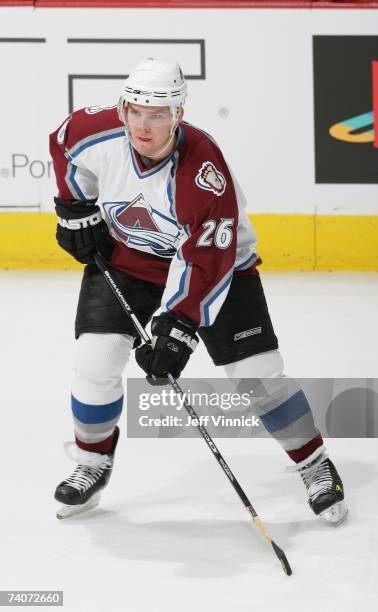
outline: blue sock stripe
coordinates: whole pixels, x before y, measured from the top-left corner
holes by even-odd
[[[296,421],[304,415],[310,412],[310,407],[304,392],[300,390],[287,400],[274,409],[260,417],[261,420],[266,430],[271,433],[284,429]]]
[[[82,423],[89,424],[93,424],[104,423],[113,419],[121,414],[123,403],[123,396],[112,403],[100,405],[86,404],[81,402],[71,395],[71,401],[72,411],[75,418]]]

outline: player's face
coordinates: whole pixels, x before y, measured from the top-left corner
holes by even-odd
[[[173,121],[172,115],[169,107],[162,107],[158,106],[148,107],[132,104],[128,104],[127,109],[127,124],[133,144],[138,153],[145,156],[154,155],[163,148],[169,139]],[[164,156],[170,155],[171,150],[164,150]]]

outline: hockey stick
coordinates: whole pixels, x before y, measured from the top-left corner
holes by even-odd
[[[240,485],[212,439],[204,426],[198,423],[197,428],[226,475],[245,507],[252,517],[254,523],[264,538],[272,547],[281,564],[284,571],[287,575],[291,575],[292,571],[288,561],[284,552],[273,540],[266,527],[260,518]],[[135,328],[142,340],[146,343],[150,343],[151,341],[149,336],[132,310],[110,273],[101,255],[94,254],[95,263],[103,274],[105,280],[126,313],[132,321]],[[173,389],[184,401],[184,405],[189,415],[199,423],[201,422],[195,410],[187,401],[184,393],[176,379],[169,373],[167,377]]]

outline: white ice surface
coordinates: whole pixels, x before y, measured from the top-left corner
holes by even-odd
[[[286,457],[273,440],[221,439],[216,442],[277,543],[285,550],[294,572],[290,578],[283,575],[279,562],[258,533],[229,483],[201,439],[120,440],[112,482],[103,495],[101,506],[88,514],[66,521],[56,521],[53,491],[58,482],[72,471],[72,465],[60,450],[63,441],[72,437],[69,401],[74,312],[80,280],[78,273],[0,272],[1,345],[1,424],[0,589],[64,590],[64,611],[194,612],[264,611],[317,612],[372,612],[377,609],[378,581],[377,549],[378,545],[378,443],[376,439],[329,440],[327,446],[344,480],[350,511],[348,523],[336,529],[320,523],[307,508],[303,486],[296,475],[285,475]],[[266,274],[262,278],[289,375],[300,377],[378,377],[377,350],[378,274]],[[186,376],[222,376],[222,370],[213,368],[201,346],[186,369]],[[133,362],[128,370],[131,376],[141,375]],[[121,431],[127,421],[122,415]]]

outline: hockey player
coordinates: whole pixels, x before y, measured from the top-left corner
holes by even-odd
[[[304,392],[293,384],[289,397],[279,393],[279,386],[284,386],[283,363],[271,322],[257,266],[260,262],[256,249],[256,237],[245,212],[245,198],[218,146],[208,134],[183,121],[187,85],[178,64],[149,58],[141,63],[127,78],[117,107],[92,107],[75,111],[49,138],[58,188],[55,204],[58,217],[57,238],[59,245],[85,265],[75,324],[75,350],[72,395],[75,441],[68,444],[67,453],[79,464],[73,473],[56,488],[55,498],[63,504],[58,515],[62,517],[93,507],[98,501],[99,493],[109,480],[119,433],[117,425],[123,405],[122,375],[132,350],[138,343],[137,334],[93,262],[93,253],[99,251],[112,268],[116,280],[141,323],[145,325],[160,306],[162,313],[152,319],[153,343],[136,347],[136,360],[148,376],[163,377],[168,373],[178,378],[201,337],[215,365],[223,367],[228,377],[259,380],[272,377],[276,380],[275,403],[267,402],[260,409],[260,418],[266,428],[280,444],[294,463],[305,484],[311,509],[335,524],[341,523],[346,514],[342,482],[332,462],[327,456]]]

